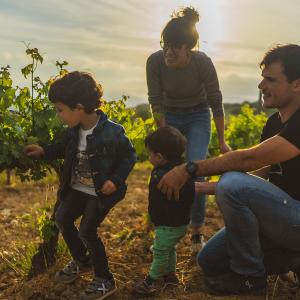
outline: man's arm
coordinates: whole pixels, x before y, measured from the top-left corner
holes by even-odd
[[[209,195],[214,195],[215,193],[217,182],[218,181],[207,182],[209,181],[206,181],[202,182],[195,182],[195,189],[196,193],[201,193]]]
[[[197,161],[198,168],[197,173],[198,176],[206,176],[222,174],[228,171],[240,171],[245,172],[257,170],[263,167],[267,166],[291,159],[299,155],[300,155],[300,149],[295,146],[282,137],[277,135],[251,148],[242,150],[237,150],[230,152],[218,157],[205,160]],[[189,177],[189,176],[185,169],[185,164],[176,167],[169,172],[163,177],[158,186],[162,192],[167,194],[169,198],[174,194],[175,198],[178,199],[179,191]]]

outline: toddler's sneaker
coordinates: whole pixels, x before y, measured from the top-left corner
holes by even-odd
[[[152,295],[158,291],[158,290],[155,284],[155,280],[151,279],[148,275],[146,278],[135,286],[133,290],[133,293],[136,294],[143,296],[145,296]]]
[[[64,268],[56,273],[54,279],[58,282],[66,283],[70,283],[72,282],[82,275],[89,273],[92,271],[92,265],[90,262],[85,264],[80,263],[75,260],[73,260],[68,263]]]
[[[194,253],[196,253],[200,251],[205,245],[204,238],[202,234],[198,233],[194,234],[192,234],[191,239],[191,251]]]
[[[163,290],[164,289],[168,287],[173,287],[178,286],[180,282],[179,281],[178,277],[177,277],[175,272],[171,272],[163,276],[164,282]]]
[[[99,277],[94,277],[94,278],[89,284],[86,289],[80,296],[80,300],[99,300],[104,299],[111,295],[112,294],[117,291],[116,285],[113,277],[110,279],[106,279]]]

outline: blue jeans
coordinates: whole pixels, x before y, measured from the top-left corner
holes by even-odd
[[[165,118],[166,124],[172,126],[176,128],[185,136],[187,140],[186,160],[201,160],[206,158],[208,146],[210,138],[211,130],[211,125],[210,110],[205,108],[204,110],[188,113],[171,113],[165,112]],[[204,194],[202,194],[195,197],[191,210],[191,223],[193,227],[200,227],[204,223],[205,213],[205,202],[206,198]],[[199,178],[199,180],[203,180],[203,178]]]
[[[218,275],[232,270],[237,273],[252,276],[261,276],[274,273],[285,273],[300,264],[300,202],[292,198],[286,193],[271,183],[258,177],[238,172],[228,172],[222,176],[217,185],[216,192],[217,203],[223,215],[225,227],[215,234],[198,254],[197,259],[199,264],[207,275]]]

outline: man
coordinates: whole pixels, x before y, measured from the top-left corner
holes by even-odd
[[[218,182],[198,183],[197,190],[205,193],[216,194],[217,203],[223,215],[225,227],[209,240],[207,244],[198,255],[198,261],[206,276],[206,285],[211,292],[222,295],[231,294],[255,293],[264,290],[266,286],[266,275],[272,273],[282,273],[292,270],[299,278],[300,272],[300,186],[298,174],[300,167],[300,45],[285,45],[276,47],[267,53],[260,64],[263,78],[259,85],[263,95],[265,108],[275,108],[279,111],[272,115],[268,120],[263,131],[261,143],[249,149],[233,151],[218,157],[177,166],[163,177],[158,187],[170,197],[174,194],[177,198],[180,189],[189,177],[216,175],[225,173]],[[254,171],[251,175],[246,172]]]

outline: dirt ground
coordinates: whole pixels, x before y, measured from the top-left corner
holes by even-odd
[[[67,255],[59,255],[57,263],[46,272],[28,281],[24,279],[23,272],[24,258],[28,252],[28,244],[38,243],[39,239],[35,223],[36,217],[41,213],[39,209],[48,205],[55,200],[57,185],[54,180],[46,182],[24,184],[18,183],[11,187],[0,186],[0,299],[11,300],[39,300],[43,299],[56,300],[65,300],[78,299],[80,292],[84,289],[91,277],[90,275],[77,280],[72,284],[66,285],[54,282],[53,277],[56,272],[71,258]],[[152,243],[153,234],[147,218],[147,185],[150,169],[149,165],[143,164],[138,166],[130,175],[128,192],[125,199],[113,209],[100,227],[99,232],[106,246],[112,272],[113,272],[118,286],[118,291],[109,298],[113,300],[130,299],[134,300],[139,298],[131,294],[131,289],[133,285],[144,277],[148,270],[152,257],[149,248]],[[178,259],[177,272],[181,282],[180,286],[174,289],[167,289],[150,298],[143,299],[193,300],[206,299],[251,299],[255,300],[262,299],[300,299],[300,293],[295,292],[291,283],[275,277],[269,278],[267,295],[247,297],[241,297],[233,296],[220,298],[207,294],[203,281],[203,274],[200,268],[196,265],[195,258],[190,251],[190,240],[188,234],[178,247]],[[204,233],[206,240],[223,225],[222,218],[213,201],[208,201]]]

